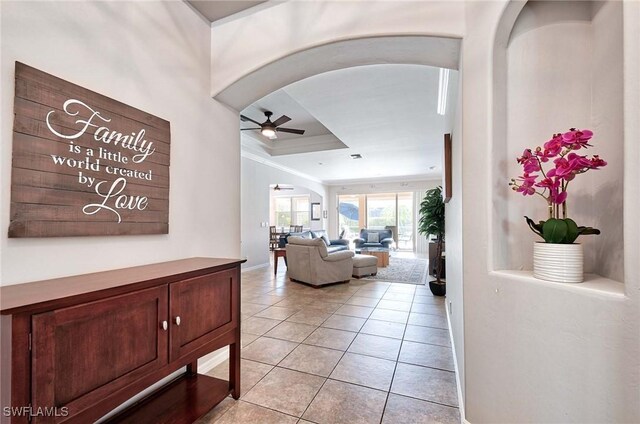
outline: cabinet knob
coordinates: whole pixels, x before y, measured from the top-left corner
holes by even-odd
[[[163,320],[161,325],[164,331],[165,329],[165,332],[168,328],[168,322],[165,320]]]
[[[174,320],[175,320],[175,324],[178,326],[180,325],[181,321],[180,316],[176,316]]]

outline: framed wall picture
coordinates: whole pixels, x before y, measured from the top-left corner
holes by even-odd
[[[444,134],[444,149],[442,181],[443,191],[443,200],[445,203],[449,202],[452,196],[452,143],[451,134]]]
[[[319,221],[321,218],[321,204],[319,203],[311,203],[311,220],[314,221]]]

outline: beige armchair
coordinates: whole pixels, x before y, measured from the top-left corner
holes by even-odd
[[[328,254],[326,244],[322,238],[312,239],[306,239],[299,237],[291,236],[288,240],[286,252],[288,267],[288,274],[291,279],[317,286],[339,282],[348,282],[351,278],[353,267],[353,260],[354,252],[345,250]]]

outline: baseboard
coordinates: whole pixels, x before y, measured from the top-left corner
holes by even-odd
[[[241,269],[241,272],[246,272],[270,266],[271,265],[270,262],[266,262],[268,263],[265,263]]]
[[[206,373],[222,363],[229,358],[229,347],[227,346],[218,351],[217,353],[206,361],[198,365],[198,373],[202,374]]]
[[[452,352],[454,359],[454,368],[456,379],[457,391],[459,406],[459,411],[462,424],[470,424],[466,419],[465,415],[464,400],[462,393],[462,387],[460,379],[460,375],[458,367],[455,345],[452,331],[452,327],[449,313],[446,307],[446,313],[448,324],[449,333],[452,350]]]

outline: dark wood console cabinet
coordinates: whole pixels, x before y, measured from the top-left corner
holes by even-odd
[[[50,423],[93,422],[146,388],[185,366],[187,370],[175,380],[111,418],[110,422],[193,422],[230,394],[237,399],[240,395],[240,265],[244,260],[204,258],[182,260],[0,288],[1,361],[0,394],[2,423]],[[197,359],[226,345],[230,346],[230,373],[228,382],[197,373]]]

